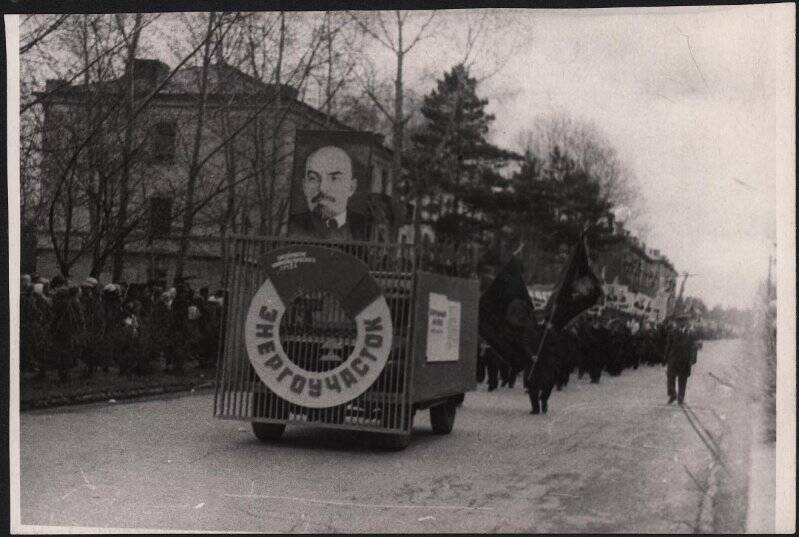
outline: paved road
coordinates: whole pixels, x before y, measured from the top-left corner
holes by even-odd
[[[162,400],[25,413],[21,419],[22,520],[24,524],[104,527],[295,532],[440,532],[570,532],[575,531],[690,532],[697,522],[701,491],[712,458],[679,407],[665,405],[665,369],[645,366],[594,385],[574,377],[564,392],[553,392],[548,416],[532,416],[522,387],[469,393],[449,437],[433,436],[426,413],[417,414],[412,445],[404,452],[386,453],[362,447],[364,437],[355,433],[301,427],[289,428],[281,445],[265,445],[254,440],[247,423],[211,419],[212,396],[207,394]],[[737,341],[707,342],[689,384],[688,401],[705,425],[720,437],[725,424],[745,417],[736,406],[736,390],[719,384],[708,372],[732,387],[740,376],[744,347]],[[726,527],[737,527],[732,518],[746,516],[735,509],[736,487],[731,487]],[[732,449],[728,467],[745,472],[746,457]]]

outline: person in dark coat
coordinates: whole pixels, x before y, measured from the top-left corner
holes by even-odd
[[[609,343],[609,335],[607,330],[597,317],[593,316],[589,322],[582,325],[579,342],[584,360],[583,368],[588,372],[591,383],[599,383],[602,371],[606,363],[607,359]]]
[[[176,294],[171,307],[171,338],[170,353],[172,356],[173,365],[171,371],[176,374],[181,375],[185,372],[184,367],[190,356],[191,348],[190,350],[192,328],[189,316],[189,309],[194,306],[192,298],[193,292],[186,282],[178,282],[176,286]]]
[[[53,314],[51,322],[52,354],[60,383],[69,380],[69,371],[75,364],[80,355],[81,343],[85,340],[84,336],[85,324],[81,307],[78,299],[79,287],[68,287],[65,279],[60,275],[53,278],[51,287],[53,291]]]
[[[221,310],[221,305],[217,298],[212,296],[207,298],[205,308],[202,314],[205,320],[203,332],[201,336],[199,353],[200,365],[202,369],[213,369],[216,363],[217,353],[219,349],[222,311]]]
[[[607,358],[606,371],[612,376],[618,376],[629,363],[629,335],[623,322],[619,320],[615,320],[610,323],[609,330],[609,334],[610,344],[607,348]]]
[[[45,284],[39,282],[32,285],[30,310],[29,308],[27,316],[30,326],[31,350],[33,357],[33,364],[37,371],[36,380],[44,380],[46,376],[48,358],[51,346],[50,327],[52,316],[52,300],[44,294]]]
[[[20,371],[25,372],[32,370],[34,365],[32,349],[31,324],[30,320],[34,306],[32,296],[32,287],[30,275],[22,274],[20,282],[19,311],[20,313]]]
[[[560,391],[568,385],[570,376],[576,365],[580,352],[578,346],[579,345],[576,334],[576,328],[573,324],[571,327],[567,327],[559,333],[559,345],[558,360],[556,365],[555,386],[556,390]]]
[[[656,334],[651,322],[646,322],[638,334],[640,361],[651,367],[655,365],[658,361],[656,353],[655,338]]]
[[[101,340],[101,355],[99,358],[99,363],[103,368],[104,372],[108,372],[109,365],[119,359],[118,350],[123,347],[124,335],[123,319],[124,317],[121,289],[117,284],[109,283],[103,289],[101,297],[103,318],[103,332]]]
[[[147,345],[148,362],[151,364],[160,364],[165,360],[169,359],[170,341],[171,311],[170,307],[171,299],[171,294],[167,291],[162,291],[152,307],[148,322],[148,328],[146,337]]]
[[[534,358],[534,364],[524,372],[528,380],[527,384],[529,397],[531,404],[531,414],[548,413],[548,400],[555,383],[555,377],[558,358],[558,348],[559,340],[558,331],[550,325],[538,356]],[[543,326],[537,330],[539,342],[544,333]]]
[[[488,391],[493,391],[499,386],[499,375],[500,367],[504,366],[504,362],[498,352],[486,343],[483,347],[481,344],[482,352],[482,360],[485,365],[487,371]]]
[[[23,372],[41,370],[41,366],[44,362],[47,354],[47,348],[50,313],[49,312],[50,307],[43,295],[43,284],[32,284],[29,278],[22,278],[20,298],[20,367]]]
[[[668,404],[674,403],[675,398],[680,406],[684,403],[687,386],[687,380],[691,373],[691,369],[697,360],[697,352],[701,345],[695,334],[688,325],[688,317],[678,317],[674,326],[671,330],[669,336],[670,341],[667,360],[667,384]]]
[[[101,300],[97,292],[98,283],[96,279],[89,277],[81,285],[81,292],[80,301],[85,323],[84,342],[82,346],[82,360],[85,367],[84,378],[91,378],[96,367],[102,364],[102,350],[100,346],[104,331],[105,322]]]

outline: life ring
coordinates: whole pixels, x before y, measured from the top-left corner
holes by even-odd
[[[367,266],[355,257],[337,250],[310,245],[286,247],[271,251],[264,256],[263,266],[268,276],[253,297],[247,312],[244,329],[245,345],[249,360],[258,376],[272,392],[291,403],[310,408],[328,408],[346,403],[362,394],[375,382],[385,366],[392,346],[393,328],[390,310],[380,287],[370,274]],[[337,298],[343,309],[355,322],[357,333],[353,350],[341,364],[334,368],[324,372],[307,371],[290,360],[284,349],[280,336],[280,323],[286,308],[301,289],[309,291],[324,291]]]

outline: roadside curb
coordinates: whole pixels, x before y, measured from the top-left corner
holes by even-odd
[[[700,501],[700,509],[696,531],[699,533],[714,533],[715,503],[715,498],[718,491],[718,474],[719,464],[714,460],[711,465],[707,482],[707,487]]]
[[[74,394],[36,399],[22,400],[20,406],[20,411],[34,410],[85,404],[108,401],[112,399],[119,401],[135,399],[148,396],[184,392],[201,389],[212,388],[216,385],[215,381],[206,381],[198,383],[181,383],[165,384],[125,390],[108,390],[95,392]]]

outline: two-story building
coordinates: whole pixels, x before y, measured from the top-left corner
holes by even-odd
[[[69,253],[77,259],[69,274],[77,278],[88,274],[119,227],[119,209],[124,203],[126,231],[123,281],[172,280],[179,238],[187,210],[193,213],[190,244],[184,274],[195,276],[197,285],[219,286],[221,274],[218,264],[222,236],[226,233],[285,235],[289,213],[294,147],[299,132],[330,131],[350,134],[365,146],[365,177],[358,178],[358,194],[351,201],[367,214],[373,240],[395,241],[404,219],[391,171],[392,154],[379,135],[357,131],[301,101],[294,87],[264,83],[227,64],[213,64],[205,71],[195,65],[174,70],[159,60],[136,59],[130,77],[85,84],[70,84],[57,80],[48,81],[45,92],[38,95],[43,104],[42,192],[45,199],[57,199],[51,222],[41,222],[37,234],[37,272],[50,275],[58,272],[51,235],[55,233],[61,245],[68,236],[70,243]],[[102,259],[101,281],[110,281],[111,257]]]

